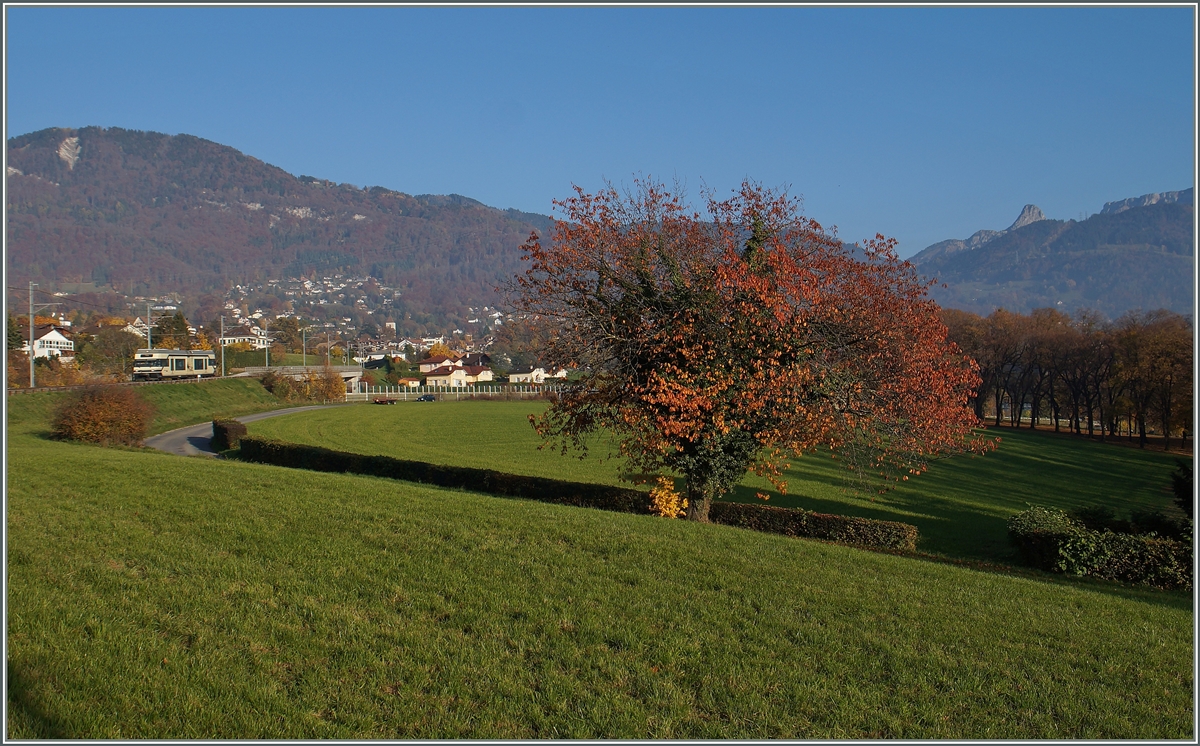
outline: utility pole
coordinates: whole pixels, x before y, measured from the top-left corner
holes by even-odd
[[[224,334],[223,327],[224,317],[220,316],[220,333],[218,341],[221,347],[221,376],[225,378],[225,353]]]
[[[302,330],[302,364],[306,369],[306,333],[307,329],[305,326]]]
[[[34,288],[38,284],[31,281],[29,285],[29,355],[30,381],[30,389],[36,388],[35,377],[35,369],[34,364],[36,355],[35,350],[35,332],[36,334],[35,313],[36,313],[33,298]],[[41,304],[40,308],[46,308],[53,305],[60,305],[57,303],[51,303],[49,304]]]
[[[34,346],[35,342],[35,321],[33,297],[33,289],[37,283],[29,282],[29,313],[28,317],[30,338],[29,347],[30,389],[35,388],[35,372],[34,368],[35,350]]]

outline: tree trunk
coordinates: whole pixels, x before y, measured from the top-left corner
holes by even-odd
[[[1147,441],[1145,423],[1145,417],[1143,413],[1139,412],[1137,416],[1138,433],[1139,447],[1144,449]]]
[[[1170,443],[1170,430],[1169,426],[1170,420],[1170,413],[1169,400],[1162,408],[1162,423],[1163,427],[1162,431],[1163,435],[1164,451],[1169,451]]]
[[[687,520],[705,523],[709,523],[709,512],[717,490],[716,485],[709,481],[692,480],[690,477],[686,482],[685,490],[688,503],[685,516]]]

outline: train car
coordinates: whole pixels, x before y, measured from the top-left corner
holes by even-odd
[[[166,380],[186,378],[202,378],[215,376],[217,370],[215,352],[211,350],[184,350],[155,348],[153,349],[139,349],[135,352],[133,367],[133,380]]]

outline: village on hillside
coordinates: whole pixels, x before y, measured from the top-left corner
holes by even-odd
[[[31,343],[39,385],[71,385],[99,380],[130,380],[136,349],[214,350],[223,353],[226,374],[289,364],[359,366],[363,372],[357,379],[368,385],[460,388],[486,383],[538,384],[567,378],[567,370],[546,366],[527,356],[510,354],[494,333],[514,317],[492,307],[467,308],[468,330],[456,327],[435,335],[399,335],[392,305],[401,293],[369,277],[335,275],[318,278],[291,278],[231,287],[215,314],[210,310],[207,323],[194,323],[184,315],[178,295],[131,298],[125,315],[89,310],[51,310],[35,314],[31,336],[28,315],[8,315],[9,388],[28,386]],[[68,309],[73,305],[69,293],[55,292],[60,301],[48,307]]]

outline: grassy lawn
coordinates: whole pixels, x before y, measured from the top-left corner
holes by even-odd
[[[141,396],[156,407],[156,415],[151,426],[151,435],[221,417],[233,417],[296,405],[283,402],[265,390],[256,378],[228,378],[187,384],[168,384],[141,386],[135,389]],[[47,434],[55,410],[71,392],[40,392],[8,396],[8,434]]]
[[[1022,578],[728,528],[482,496],[383,480],[51,442],[10,428],[8,450],[8,738],[911,738],[1192,738],[1193,622],[1191,596],[1084,583]],[[362,407],[362,417],[394,416],[398,436],[424,432],[402,419],[415,407]],[[439,408],[445,443],[464,442],[462,453],[477,452],[448,407]],[[536,455],[513,457],[515,465],[551,458]]]
[[[765,480],[750,475],[729,499],[755,503],[757,490],[772,494],[767,504],[912,523],[920,528],[922,551],[969,559],[1010,562],[1016,559],[1006,537],[1006,519],[1031,504],[1068,509],[1103,503],[1125,514],[1136,507],[1170,508],[1169,475],[1175,464],[1173,455],[1105,445],[1048,433],[1005,430],[999,449],[983,457],[958,457],[934,463],[930,471],[881,496],[849,490],[841,464],[827,456],[813,455],[796,460],[787,474],[788,493],[780,496]],[[274,418],[249,425],[252,434],[341,450],[587,482],[619,484],[620,461],[598,458],[608,452],[607,442],[598,440],[594,454],[583,460],[537,448],[540,441],[525,418],[545,406],[538,402],[448,402],[402,403],[392,407],[347,407]]]

